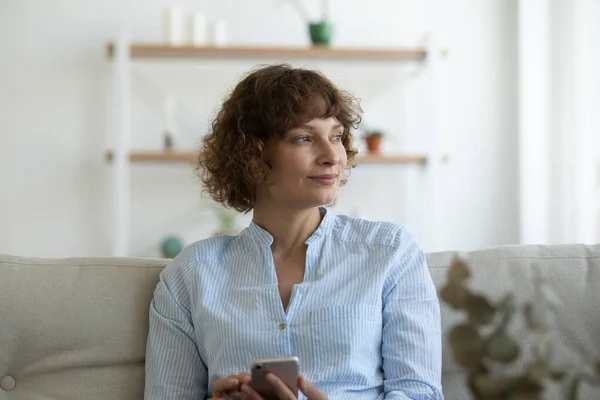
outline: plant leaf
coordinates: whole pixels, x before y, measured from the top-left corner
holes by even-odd
[[[448,272],[448,280],[452,283],[461,283],[465,280],[470,277],[470,271],[467,264],[462,260],[458,258],[454,258],[454,259]]]
[[[484,297],[480,295],[470,295],[466,302],[466,309],[468,313],[469,319],[473,324],[484,325],[489,324],[493,319],[495,313],[495,309],[488,300]]]
[[[454,309],[461,309],[465,308],[469,294],[468,290],[462,285],[460,285],[449,283],[440,291],[440,298],[448,304]]]
[[[484,352],[489,358],[497,362],[507,364],[513,361],[518,357],[520,350],[518,343],[507,333],[504,328],[493,335],[484,345]]]

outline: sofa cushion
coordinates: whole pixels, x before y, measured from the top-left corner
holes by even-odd
[[[145,345],[148,325],[148,308],[158,276],[167,261],[150,259],[37,259],[0,256],[0,377],[14,377],[14,390],[0,390],[0,400],[71,400],[92,399],[96,400],[143,399]]]

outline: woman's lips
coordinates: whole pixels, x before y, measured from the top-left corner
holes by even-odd
[[[337,181],[337,175],[331,174],[322,174],[324,175],[311,176],[310,179],[321,184],[330,186],[335,184]]]

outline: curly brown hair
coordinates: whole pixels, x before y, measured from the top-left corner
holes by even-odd
[[[351,129],[356,129],[362,120],[362,110],[358,100],[349,93],[338,89],[328,78],[318,71],[302,68],[294,68],[287,64],[276,64],[253,70],[240,81],[223,103],[212,124],[212,131],[205,136],[199,154],[197,172],[203,183],[205,193],[224,206],[248,213],[254,206],[257,185],[265,179],[270,167],[263,156],[263,151],[268,140],[274,138],[283,139],[289,130],[316,118],[336,118],[344,127],[342,140],[348,159],[347,168],[354,168],[357,151],[352,147],[353,139]]]

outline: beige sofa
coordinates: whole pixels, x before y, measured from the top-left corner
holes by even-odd
[[[144,354],[147,329],[147,311],[158,276],[167,261],[159,259],[128,258],[124,259],[101,258],[35,259],[0,255],[0,400],[127,400],[142,399],[144,382]],[[547,277],[564,304],[559,317],[559,333],[562,340],[573,348],[600,356],[600,246],[569,245],[565,246],[511,246],[477,251],[461,254],[474,268],[473,287],[498,299],[507,292],[515,291],[518,300],[527,299],[531,293],[530,273],[534,265]],[[443,383],[446,399],[468,399],[462,372],[453,365],[448,348],[444,345]],[[438,288],[445,282],[447,271],[455,252],[427,254],[431,273]],[[443,305],[442,316],[444,330],[463,317]],[[584,386],[580,399],[600,399],[600,389]],[[569,352],[558,353],[560,361],[570,361]],[[547,398],[559,398],[550,394]]]

